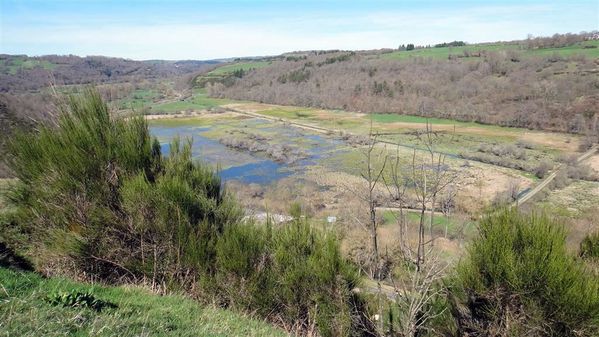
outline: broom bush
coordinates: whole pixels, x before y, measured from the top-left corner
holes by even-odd
[[[584,268],[584,264],[566,251],[564,228],[546,216],[536,214],[528,215],[522,214],[515,210],[501,210],[488,216],[481,221],[479,238],[474,240],[468,252],[467,257],[459,266],[458,277],[469,313],[462,317],[463,329],[477,331],[478,335],[497,335],[501,334],[543,336],[591,336],[599,334],[599,280]]]

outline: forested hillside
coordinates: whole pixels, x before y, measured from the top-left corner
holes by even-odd
[[[150,78],[162,78],[180,75],[206,69],[219,62],[213,61],[164,61],[160,60],[148,61],[136,61],[127,59],[98,56],[81,57],[72,55],[65,56],[51,55],[36,57],[30,57],[23,55],[0,55],[0,92],[13,92],[35,90],[51,85],[64,85],[96,83],[111,83],[129,81],[137,81]]]
[[[410,50],[367,52],[315,52],[295,53],[272,63],[268,66],[235,75],[238,80],[207,85],[212,96],[288,105],[294,105],[366,112],[383,112],[433,117],[438,117],[515,127],[582,133],[597,128],[596,116],[599,111],[599,59],[597,53],[598,41],[571,42],[562,35],[553,38],[535,39],[509,44],[488,44],[458,47],[433,47]]]

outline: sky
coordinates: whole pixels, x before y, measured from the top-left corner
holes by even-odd
[[[174,60],[193,59],[202,60],[235,57],[274,55],[297,50],[332,49],[352,50],[390,48],[409,43],[424,45],[456,40],[462,40],[471,43],[525,39],[527,35],[546,36],[561,33],[599,30],[599,0],[540,1],[536,0],[502,1],[458,1],[426,0],[416,1],[288,0],[272,1],[224,0],[220,1],[164,0],[0,0],[0,53],[36,56],[49,54],[100,55],[128,58],[138,60],[159,59]]]

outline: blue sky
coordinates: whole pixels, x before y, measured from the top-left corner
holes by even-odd
[[[242,56],[272,55],[295,50],[322,49],[362,49],[395,48],[401,43],[430,44],[455,40],[475,42],[522,39],[530,33],[536,36],[557,33],[599,30],[599,0],[574,1],[439,1],[353,1],[349,0],[263,1],[233,0],[228,1],[88,0],[20,0],[0,0],[0,53],[37,55],[52,54],[99,55],[123,57],[139,60],[148,59],[209,59]]]

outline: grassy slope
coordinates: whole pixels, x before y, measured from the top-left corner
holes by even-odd
[[[177,296],[157,296],[143,289],[131,287],[105,287],[78,283],[56,278],[45,279],[36,274],[17,272],[0,267],[0,336],[285,336],[285,333],[263,322],[250,319],[228,311],[201,306],[192,300]],[[50,294],[73,291],[91,292],[98,299],[111,302],[119,306],[114,309],[105,309],[99,313],[88,308],[75,308],[50,305],[45,298]]]
[[[264,322],[250,319],[239,314],[224,310],[203,306],[192,300],[177,295],[165,296],[155,295],[144,289],[135,287],[112,287],[84,284],[58,278],[43,278],[37,274],[18,272],[0,267],[0,337],[17,336],[178,336],[287,336],[284,332]],[[51,305],[46,300],[47,296],[62,292],[66,293],[75,291],[90,292],[98,299],[116,304],[117,309],[106,309],[99,313],[87,308],[71,308]],[[12,180],[0,179],[0,217],[5,212],[11,212],[4,200],[7,187]]]
[[[43,61],[32,59],[27,59],[23,57],[14,57],[9,60],[4,60],[0,61],[0,73],[10,74],[15,75],[19,69],[31,69],[36,67],[40,67],[47,70],[51,70],[56,67],[56,64],[43,60]]]
[[[78,283],[58,278],[43,278],[37,274],[17,272],[0,267],[0,337],[9,336],[286,336],[284,332],[266,323],[250,319],[229,311],[203,306],[193,300],[178,296],[157,296],[144,289],[133,287],[108,287]],[[117,305],[117,309],[106,309],[100,313],[84,308],[68,308],[50,305],[46,300],[47,296],[58,293],[75,291],[90,292],[97,298]],[[12,180],[0,179],[0,216],[10,211],[4,199],[7,188]]]
[[[236,70],[242,69],[245,70],[262,68],[272,64],[268,61],[257,61],[255,62],[243,62],[225,65],[217,68],[208,73],[207,75],[221,75],[225,74],[232,73]]]
[[[400,51],[384,54],[381,58],[390,59],[404,59],[414,57],[429,57],[445,59],[450,55],[463,55],[464,51],[476,52],[481,51],[489,51],[516,50],[521,52],[525,55],[536,56],[549,56],[556,52],[562,56],[570,56],[576,54],[584,55],[590,58],[598,58],[599,56],[599,41],[587,41],[583,43],[561,48],[530,49],[520,49],[520,46],[516,44],[487,44],[458,47],[429,48],[417,49],[410,51]],[[589,45],[597,46],[598,48],[583,48]]]
[[[475,233],[476,222],[468,222],[464,225],[461,220],[446,216],[437,212],[433,218],[433,227],[436,231],[443,232],[447,227],[447,233],[450,237],[457,235],[462,231],[469,237]],[[383,211],[382,214],[384,221],[383,225],[395,226],[397,223],[399,212],[392,211],[388,210],[389,211]],[[419,214],[412,212],[406,212],[406,218],[409,223],[413,225],[417,224],[419,220]],[[430,213],[427,212],[425,217],[426,223],[430,223]],[[462,228],[463,225],[466,228]]]
[[[231,101],[226,99],[220,99],[208,97],[203,90],[197,90],[191,97],[184,100],[169,102],[156,105],[150,105],[152,109],[152,113],[158,113],[156,112],[167,113],[180,112],[190,110],[201,110],[219,106],[224,104],[231,103]]]
[[[126,98],[118,101],[116,104],[119,109],[140,109],[146,106],[153,104],[154,99],[158,96],[158,92],[152,89],[136,89],[133,93]]]

